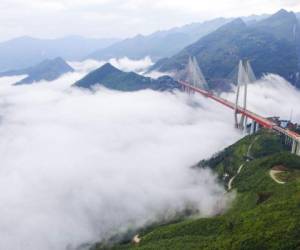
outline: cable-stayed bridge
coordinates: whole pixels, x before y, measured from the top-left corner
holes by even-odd
[[[272,130],[279,134],[284,138],[284,142],[291,147],[291,152],[300,156],[300,135],[297,133],[286,128],[283,128],[271,119],[266,118],[258,114],[247,109],[247,97],[248,85],[256,80],[254,73],[248,60],[241,60],[239,64],[236,99],[236,102],[234,103],[218,96],[213,94],[212,92],[208,90],[208,85],[195,57],[190,57],[185,72],[181,75],[185,75],[185,81],[181,80],[178,82],[182,85],[183,89],[189,93],[198,93],[227,107],[234,111],[235,125],[236,128],[247,131],[248,125],[248,120],[252,120],[249,132],[254,133],[261,127]],[[243,96],[240,99],[240,95],[243,90]],[[242,105],[238,104],[242,98]]]

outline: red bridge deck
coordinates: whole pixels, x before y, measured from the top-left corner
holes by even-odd
[[[280,133],[282,133],[294,139],[299,141],[300,139],[300,135],[295,132],[280,127],[275,123],[268,119],[248,110],[238,106],[237,109],[237,112],[244,115],[249,118],[253,120],[265,128],[272,129]],[[223,98],[213,95],[213,93],[204,90],[193,86],[185,82],[181,81],[178,82],[184,87],[194,91],[223,105],[233,110],[235,110],[237,106],[233,103]]]

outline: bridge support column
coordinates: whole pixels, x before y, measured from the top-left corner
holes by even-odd
[[[256,121],[252,120],[250,131],[250,134],[253,134],[257,132],[257,125]]]
[[[254,120],[254,133],[258,132],[260,128],[260,125],[256,122]]]
[[[298,143],[298,147],[296,152],[296,155],[300,156],[300,141],[298,141],[297,145]]]
[[[285,136],[285,145],[289,146],[289,147],[293,148],[294,141],[288,136],[287,135],[283,135]]]
[[[295,153],[296,149],[296,141],[293,141],[291,152],[293,155]]]
[[[293,139],[292,145],[292,149],[291,153],[294,154],[299,155],[300,157],[300,141],[294,140]]]

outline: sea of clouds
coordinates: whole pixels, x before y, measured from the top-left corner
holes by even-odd
[[[253,84],[248,85],[248,97],[247,106],[249,110],[256,112],[261,115],[265,117],[269,117],[278,116],[282,119],[291,120],[296,123],[300,124],[300,91],[283,78],[277,75],[269,74],[260,79]],[[233,92],[231,93],[222,94],[223,97],[230,100],[234,102],[235,100],[235,93]]]
[[[108,239],[117,234],[125,232],[129,229],[135,230],[163,219],[169,219],[188,208],[196,209],[200,216],[211,216],[230,206],[230,198],[224,195],[225,190],[217,181],[215,175],[209,170],[190,168],[199,161],[211,155],[241,138],[242,134],[233,128],[233,115],[231,111],[201,96],[189,96],[183,93],[162,93],[149,90],[127,93],[98,88],[95,92],[75,88],[70,85],[91,70],[98,67],[90,61],[75,64],[77,72],[65,75],[53,82],[42,82],[30,85],[18,86],[11,85],[21,77],[12,77],[0,78],[0,152],[1,156],[0,173],[0,249],[10,250],[14,249],[31,250],[74,249],[82,244]],[[271,76],[258,84],[249,87],[250,107],[262,112],[286,114],[284,105],[288,111],[290,106],[299,105],[300,93],[279,77]],[[138,67],[133,63],[126,65],[123,60],[123,68],[142,70],[145,66]],[[300,119],[299,112],[295,106],[294,115]],[[283,93],[290,97],[283,102]],[[229,94],[225,97],[233,98],[233,94]]]
[[[94,70],[102,66],[106,63],[109,63],[123,71],[129,72],[131,71],[139,73],[146,71],[148,68],[154,64],[150,57],[145,57],[144,59],[136,60],[132,60],[126,57],[122,58],[113,58],[107,61],[98,61],[93,59],[89,59],[82,62],[69,62],[69,63],[76,71],[83,72],[85,73],[89,71]]]

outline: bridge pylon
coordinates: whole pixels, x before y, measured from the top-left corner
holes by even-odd
[[[199,65],[197,60],[195,56],[190,56],[188,60],[188,63],[181,77],[184,81],[188,82],[191,86],[205,90],[208,90],[209,88],[206,80]],[[188,89],[189,93],[192,93],[192,91]]]
[[[239,64],[237,80],[237,88],[235,106],[234,114],[235,118],[235,127],[239,129],[244,130],[247,128],[247,122],[248,124],[247,118],[244,114],[240,114],[239,109],[246,110],[247,108],[247,98],[248,84],[253,82],[257,79],[256,78],[250,64],[249,60],[245,59],[241,60],[240,60]],[[242,105],[238,104],[240,103],[240,95],[242,95],[241,100],[242,101]],[[254,126],[254,131],[256,127],[256,124],[251,125]]]

